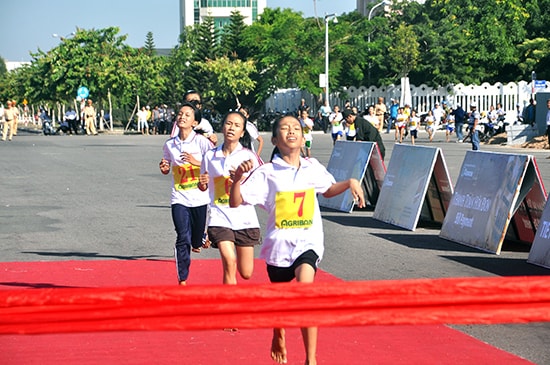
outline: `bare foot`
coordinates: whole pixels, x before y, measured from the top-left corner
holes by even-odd
[[[186,282],[187,281],[183,280],[179,282],[179,285],[184,286],[186,286]]]
[[[273,335],[271,351],[271,356],[274,361],[280,364],[287,364],[287,353],[285,339],[285,329],[273,329]]]

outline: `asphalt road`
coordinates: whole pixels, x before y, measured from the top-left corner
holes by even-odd
[[[0,143],[0,262],[15,261],[34,261],[161,258],[172,257],[175,235],[170,214],[170,178],[161,174],[158,168],[165,136],[118,135],[80,136],[43,136],[22,131],[13,141]],[[344,213],[324,210],[326,253],[320,268],[346,280],[358,280],[535,275],[550,275],[550,270],[526,263],[529,247],[505,243],[500,257],[439,238],[439,227],[421,225],[413,232],[374,220],[372,209]],[[550,322],[517,325],[484,325],[452,326],[483,341],[539,364],[550,364]],[[430,144],[424,131],[416,143],[441,147],[452,181],[455,185],[465,153],[470,148],[469,144],[447,143],[443,132],[439,132]],[[534,155],[544,182],[550,184],[550,151],[525,150],[501,146],[482,145],[482,150]],[[314,134],[312,154],[324,164],[328,163],[332,146],[330,135]],[[384,134],[388,164],[394,143],[392,134]],[[266,147],[261,156],[267,161],[271,152],[270,136],[265,133]],[[212,248],[193,258],[218,258],[218,252]],[[265,213],[259,210],[260,222],[265,222]]]

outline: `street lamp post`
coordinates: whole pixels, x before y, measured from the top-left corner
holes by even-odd
[[[55,33],[52,34],[52,37],[57,38],[58,38],[62,41],[64,41],[67,37],[76,35],[76,32],[72,32],[70,33],[65,36],[60,36],[59,34]]]
[[[371,19],[374,10],[380,6],[385,5],[383,6],[391,5],[391,1],[389,0],[384,0],[379,3],[373,6],[370,10],[368,14],[368,18],[369,24]],[[368,74],[368,83],[370,87],[370,68],[371,70],[370,53],[369,55]],[[368,34],[368,40],[369,50],[370,52],[371,33],[370,31]]]
[[[325,100],[328,101],[329,99],[329,40],[328,29],[329,21],[332,19],[334,23],[338,22],[337,18],[337,14],[328,14],[324,16],[325,24]]]

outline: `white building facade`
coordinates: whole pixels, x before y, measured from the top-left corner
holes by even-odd
[[[239,11],[244,18],[244,23],[250,25],[262,14],[267,4],[267,0],[180,0],[180,33],[188,26],[202,23],[206,17],[213,17],[216,28],[223,28],[223,26],[229,23],[231,12],[235,11]]]

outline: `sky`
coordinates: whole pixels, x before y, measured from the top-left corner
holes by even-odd
[[[62,37],[69,36],[77,27],[85,29],[101,29],[117,25],[120,29],[119,35],[127,35],[126,43],[134,47],[144,46],[147,32],[152,31],[156,48],[173,48],[177,43],[179,32],[179,0],[156,0],[147,2],[132,0],[97,0],[86,2],[80,2],[72,0],[20,0],[4,2],[0,11],[2,18],[0,22],[0,56],[6,61],[31,61],[30,52],[35,52],[39,49],[47,51],[56,46],[61,40],[51,35],[56,34]],[[336,13],[337,14],[348,13],[355,10],[357,0],[316,0],[317,16],[322,17],[326,14]],[[267,0],[267,8],[289,8],[303,13],[306,18],[314,16],[314,0]]]

